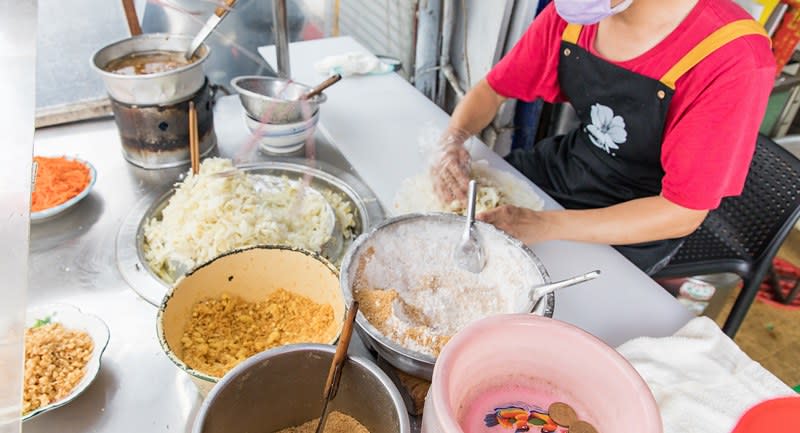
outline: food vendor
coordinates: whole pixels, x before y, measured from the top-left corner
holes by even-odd
[[[462,143],[488,125],[506,98],[572,103],[581,125],[564,135],[547,138],[528,150],[515,150],[506,159],[567,209],[554,211],[536,211],[508,206],[481,213],[479,219],[493,224],[529,244],[554,239],[611,244],[644,271],[652,274],[662,267],[724,197],[741,194],[776,70],[769,39],[763,28],[732,0],[554,0],[535,20],[518,43],[458,104],[441,142],[442,155],[431,169],[438,196],[445,202],[465,199],[469,173],[469,155]]]

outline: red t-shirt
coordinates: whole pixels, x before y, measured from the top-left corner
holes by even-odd
[[[661,151],[661,161],[665,174],[662,181],[662,196],[675,203],[691,209],[715,209],[723,197],[740,195],[754,150],[757,135],[774,81],[776,67],[769,40],[761,35],[747,35],[730,42],[707,57],[677,81],[675,92],[668,111]],[[535,20],[514,48],[488,73],[487,82],[499,95],[531,102],[541,97],[548,102],[560,102],[566,100],[559,86],[558,76],[559,48],[566,23],[550,4]],[[750,17],[744,10],[729,0],[700,0],[675,30],[654,47],[638,57],[625,61],[612,63],[636,73],[658,80],[687,53],[710,34],[725,24]],[[590,25],[583,28],[577,44],[597,56],[594,45],[598,25]]]

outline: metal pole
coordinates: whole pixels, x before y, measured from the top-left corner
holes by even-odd
[[[289,40],[287,14],[286,0],[273,0],[273,29],[277,58],[278,76],[282,78],[291,78],[289,51]]]
[[[4,108],[0,110],[0,129],[4,134],[3,154],[0,158],[0,209],[2,213],[2,223],[0,227],[0,242],[4,247],[0,252],[0,273],[3,277],[2,296],[0,303],[0,382],[0,433],[19,433],[21,428],[20,419],[21,412],[24,350],[23,339],[25,327],[26,295],[28,283],[28,271],[32,161],[35,108],[35,85],[37,6],[37,0],[0,0],[0,8],[4,11],[0,16],[0,66],[0,93],[6,97]]]

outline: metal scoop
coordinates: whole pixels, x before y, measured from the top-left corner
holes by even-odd
[[[475,210],[477,190],[477,185],[475,180],[471,180],[469,184],[468,197],[468,204],[465,229],[458,246],[454,252],[454,260],[459,267],[473,273],[480,273],[486,264],[485,256],[475,224]]]
[[[534,304],[533,310],[535,310],[541,300],[548,294],[557,290],[595,279],[601,274],[601,270],[595,270],[585,274],[567,279],[542,285],[537,286],[531,289],[529,293],[529,298]]]

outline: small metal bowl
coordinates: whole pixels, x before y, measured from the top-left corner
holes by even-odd
[[[249,116],[262,123],[273,124],[283,124],[300,122],[309,119],[316,114],[320,104],[324,103],[328,99],[324,93],[307,100],[300,100],[301,96],[311,91],[312,87],[282,78],[259,76],[241,76],[233,79],[231,84],[238,93],[242,104]]]
[[[408,349],[386,337],[359,312],[356,319],[356,330],[366,345],[377,353],[396,368],[411,375],[431,380],[436,357]],[[353,300],[353,288],[361,254],[370,239],[374,238],[377,233],[396,225],[413,223],[417,221],[427,220],[447,222],[461,228],[465,218],[454,214],[438,213],[412,213],[388,219],[357,238],[348,251],[343,260],[340,275],[340,285],[347,305]],[[508,242],[509,247],[521,250],[538,272],[543,283],[550,283],[550,277],[538,257],[523,243],[491,225],[480,222],[476,222],[480,229],[492,233]],[[542,302],[536,304],[529,302],[519,313],[529,313],[552,318],[555,305],[555,293],[549,293]]]
[[[192,433],[217,433],[258,431],[272,432],[299,425],[318,417],[322,409],[322,394],[329,367],[336,347],[321,345],[305,344],[286,346],[257,354],[240,364],[223,377],[203,403],[192,427]],[[329,410],[341,412],[354,418],[372,433],[410,433],[410,423],[403,399],[389,377],[373,363],[357,356],[349,356],[344,365],[340,385],[336,397],[330,404]]]

